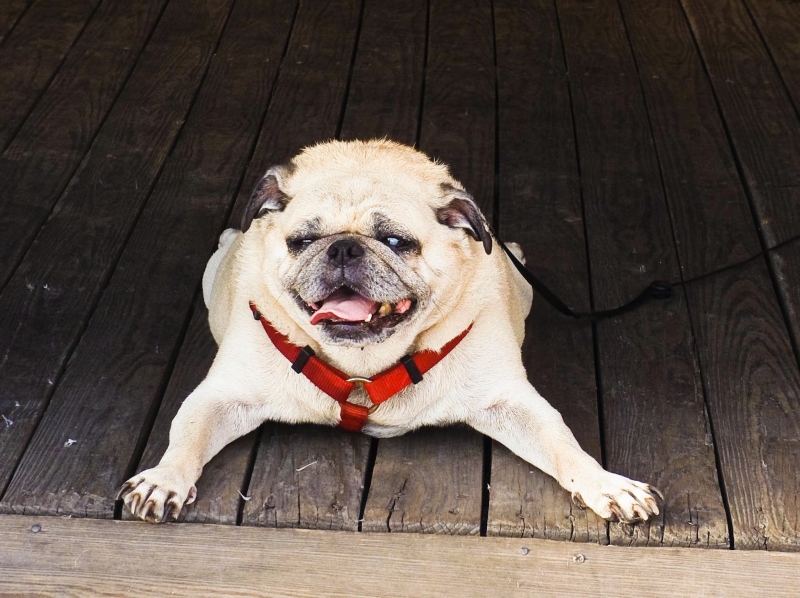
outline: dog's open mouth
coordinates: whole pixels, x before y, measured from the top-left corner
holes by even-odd
[[[315,325],[321,325],[341,327],[351,329],[355,328],[368,329],[374,331],[395,326],[407,317],[412,312],[416,302],[409,298],[405,298],[395,303],[385,302],[379,302],[363,296],[347,287],[342,287],[320,302],[314,303],[302,303],[306,310],[311,315],[310,324]]]

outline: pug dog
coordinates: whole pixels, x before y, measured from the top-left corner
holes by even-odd
[[[588,506],[600,516],[633,524],[659,514],[655,488],[604,470],[577,442],[559,414],[529,383],[521,359],[524,321],[531,307],[532,291],[497,244],[475,202],[444,165],[411,148],[385,140],[322,143],[304,150],[287,164],[270,168],[259,182],[245,210],[240,230],[225,230],[203,276],[203,291],[218,352],[206,378],[186,399],[172,423],[168,448],[158,465],[127,480],[118,495],[135,516],[158,523],[173,518],[197,496],[195,484],[207,462],[227,444],[268,420],[336,426],[381,438],[400,435],[420,427],[464,423],[504,444],[520,457],[555,478],[579,506]]]

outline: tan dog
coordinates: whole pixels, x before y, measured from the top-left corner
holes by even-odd
[[[325,143],[306,149],[288,165],[270,169],[255,190],[244,217],[242,231],[226,230],[206,270],[202,284],[212,332],[220,348],[208,376],[186,400],[172,423],[169,446],[159,465],[132,477],[119,492],[130,511],[144,519],[159,522],[178,515],[184,503],[192,503],[203,467],[223,446],[269,420],[342,426],[378,437],[396,436],[423,426],[463,422],[501,442],[524,459],[555,478],[579,504],[586,504],[601,516],[635,523],[659,513],[651,487],[606,471],[580,447],[558,413],[529,384],[519,354],[533,293],[501,250],[492,252],[493,240],[474,201],[450,175],[447,168],[411,148],[385,141]]]

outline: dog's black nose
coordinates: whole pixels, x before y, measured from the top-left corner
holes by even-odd
[[[355,261],[364,255],[364,248],[354,239],[349,238],[337,240],[327,248],[327,255],[330,261],[343,266]]]

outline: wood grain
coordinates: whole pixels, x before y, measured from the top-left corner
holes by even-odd
[[[652,525],[630,529],[615,523],[610,528],[611,543],[619,544],[727,547],[729,543],[725,514],[716,475],[716,468],[685,297],[680,293],[669,302],[650,304],[624,316],[596,323],[605,437],[605,465],[609,470],[657,485],[667,495],[660,517]],[[595,307],[602,310],[624,303],[653,279],[676,280],[678,267],[655,149],[631,51],[618,7],[605,2],[576,2],[564,0],[558,6],[573,93],[574,113],[583,186]]]
[[[400,437],[381,440],[372,474],[372,480],[363,518],[362,531],[434,533],[456,535],[477,535],[480,531],[481,487],[483,444],[478,434],[465,428],[424,428]]]
[[[7,0],[0,5],[0,45],[11,30],[12,30],[33,0]]]
[[[183,131],[136,226],[113,275],[57,389],[4,499],[11,509],[105,517],[113,515],[115,489],[124,482],[135,447],[146,429],[148,415],[157,405],[179,343],[208,256],[216,247],[216,241],[256,140],[258,124],[264,114],[289,30],[294,4],[291,0],[267,4],[254,0],[237,2]],[[41,461],[40,454],[52,454],[61,446],[65,435],[80,441],[59,457]],[[267,34],[268,44],[257,43]],[[54,497],[51,501],[39,500],[42,496]]]
[[[431,0],[427,64],[419,146],[421,150],[449,165],[453,174],[474,196],[485,213],[491,216],[494,202],[494,76],[491,3],[480,0],[456,3],[446,0]],[[425,430],[380,442],[362,523],[362,530],[420,531],[456,534],[475,534],[480,532],[483,443],[482,436],[467,428]]]
[[[0,52],[0,149],[5,149],[31,109],[58,69],[62,61],[101,0],[38,0],[32,5],[3,42]]]
[[[423,78],[426,38],[427,1],[423,0],[370,1],[365,6],[354,68],[340,137],[344,140],[379,138],[385,137],[410,146],[416,143]]]
[[[797,114],[751,19],[743,3],[738,0],[683,0],[683,5],[700,49],[747,183],[750,188],[753,205],[768,248],[800,234],[800,129],[797,125]]]
[[[460,2],[449,0],[431,0],[425,91],[419,146],[425,153],[446,163],[454,175],[474,197],[485,214],[492,217],[494,209],[494,180],[493,176],[495,119],[494,114],[494,75],[491,4],[483,0],[471,0]]]
[[[499,107],[499,221],[502,238],[522,244],[530,269],[574,308],[588,311],[590,304],[581,200],[567,77],[554,4],[543,0],[524,4],[506,1],[495,2]],[[597,459],[602,460],[591,325],[563,317],[537,294],[527,321],[523,360],[532,384],[560,412],[583,448]],[[494,442],[492,453],[491,484],[487,534],[607,543],[606,523],[591,511],[575,508],[568,495],[554,479],[510,453],[506,448]]]
[[[129,75],[167,0],[147,0],[139,2],[112,0],[102,4],[69,54],[51,83],[7,149],[0,157],[0,184],[3,189],[0,207],[0,290],[10,276],[83,158]]]
[[[800,54],[800,3],[780,0],[745,0],[745,4],[754,20],[756,25],[766,44],[768,51],[778,70],[782,80],[788,90],[796,109],[800,106],[800,62],[798,58]]]
[[[740,269],[725,272],[689,285],[686,291],[690,300],[709,403],[733,526],[735,547],[745,549],[800,550],[800,468],[797,457],[797,444],[800,437],[800,376],[765,264],[759,261]]]
[[[774,250],[768,257],[772,266],[772,275],[780,292],[780,298],[785,307],[783,313],[788,325],[790,337],[795,347],[800,339],[800,241],[794,241],[783,247]]]
[[[800,558],[797,554],[736,551],[706,551],[700,561],[695,550],[666,548],[658,550],[624,549],[527,539],[493,538],[459,538],[411,534],[397,535],[254,529],[207,525],[151,525],[140,523],[7,516],[0,518],[4,549],[0,554],[1,596],[201,596],[356,596],[546,596],[607,595],[639,598],[643,591],[654,598],[698,594],[735,597],[760,595],[790,598],[797,595]],[[39,533],[30,532],[35,523],[42,527]],[[353,566],[378,562],[380,566]]]
[[[357,531],[367,465],[369,442],[363,435],[352,438],[343,437],[346,433],[335,429],[319,426],[293,426],[271,423],[264,425],[258,455],[249,487],[249,496],[243,510],[242,524],[272,527],[290,527]]]
[[[140,430],[113,424],[115,418],[142,408],[140,399],[114,401],[115,392],[134,380],[151,389],[159,387],[158,377],[150,377],[152,364],[164,360],[157,331],[137,327],[136,319],[126,321],[131,338],[113,335],[115,329],[124,327],[120,319],[139,317],[143,305],[131,301],[138,293],[154,292],[147,279],[172,270],[179,280],[189,250],[160,258],[164,260],[153,265],[152,247],[180,233],[159,230],[163,238],[151,237],[129,249],[129,257],[118,273],[115,291],[107,296],[97,320],[106,326],[91,333],[98,344],[85,343],[72,353],[169,153],[208,66],[231,5],[230,0],[183,0],[170,3],[161,23],[83,163],[0,298],[0,340],[4,356],[0,386],[4,412],[13,406],[14,423],[0,438],[0,487],[4,487],[34,430],[68,358],[80,360],[40,428],[15,485],[5,495],[4,509],[24,510],[25,505],[50,511],[96,509],[110,517],[109,495],[84,493],[83,481],[105,488],[114,488],[131,455],[113,452],[105,457],[92,451],[93,445],[107,441],[113,446],[117,433],[122,444]],[[191,208],[174,217],[180,230],[203,224],[203,211],[213,211],[216,198],[202,191],[224,185],[225,175],[168,169],[163,184],[180,190]],[[106,460],[107,468],[81,479],[80,458]],[[97,438],[78,434],[100,420],[112,424],[109,434]],[[70,493],[55,492],[39,505],[34,489],[74,484]],[[161,304],[154,305],[149,315],[155,318],[180,296],[167,295]],[[146,355],[125,352],[127,343],[146,347]],[[113,355],[121,361],[106,369],[94,367]],[[213,118],[213,111],[223,107],[211,104],[208,126],[223,124]],[[191,136],[184,142],[187,150],[201,152]],[[77,469],[59,468],[60,458]],[[27,467],[43,470],[26,478]],[[211,251],[213,228],[205,242]],[[154,205],[173,199],[162,195]],[[191,278],[190,289],[196,289],[197,277]],[[79,443],[64,447],[70,438]],[[75,405],[86,406],[86,411],[75,410]]]
[[[684,277],[690,279],[734,264],[757,254],[760,247],[748,202],[742,186],[712,91],[690,31],[678,2],[640,1],[623,0],[621,4],[646,101]]]

